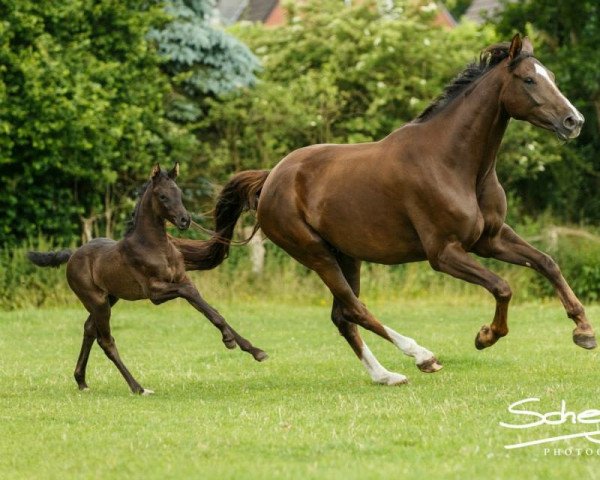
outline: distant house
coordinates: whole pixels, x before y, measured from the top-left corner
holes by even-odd
[[[285,23],[284,10],[280,0],[217,0],[217,8],[221,16],[223,22],[227,25],[240,21],[260,22],[266,25],[279,25]]]
[[[480,24],[484,22],[486,18],[492,18],[502,11],[503,7],[501,1],[497,0],[473,0],[473,1],[467,10],[464,16],[467,19],[478,24]]]
[[[285,12],[281,1],[277,0],[217,0],[217,8],[224,24],[229,25],[239,21],[243,21],[260,22],[266,25],[274,26],[285,23]],[[448,28],[452,28],[456,26],[456,21],[444,6],[438,2],[438,12],[434,22],[436,25]]]

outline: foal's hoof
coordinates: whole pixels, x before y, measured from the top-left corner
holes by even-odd
[[[576,329],[573,332],[573,342],[577,345],[585,349],[593,349],[597,347],[597,344],[595,336],[593,332],[590,333]]]
[[[500,337],[495,335],[491,328],[487,325],[483,325],[480,330],[477,334],[475,340],[475,347],[479,350],[489,347],[496,343]]]
[[[227,349],[235,349],[237,345],[236,341],[234,338],[228,339],[223,338],[223,342]]]
[[[257,350],[257,351],[251,353],[256,361],[261,362],[267,359],[268,359],[268,354],[265,352],[261,350]]]
[[[144,387],[140,393],[140,395],[145,396],[153,395],[155,392],[153,390],[145,389]]]
[[[435,357],[433,357],[428,360],[427,360],[420,364],[417,364],[417,366],[422,372],[427,373],[434,373],[442,369],[443,365],[440,364]]]

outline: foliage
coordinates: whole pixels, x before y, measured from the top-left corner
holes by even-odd
[[[262,274],[253,274],[249,249],[245,247],[232,248],[230,258],[217,269],[209,272],[191,272],[191,276],[201,291],[210,290],[215,291],[219,299],[231,301],[278,297],[282,301],[317,303],[328,303],[330,294],[318,277],[270,242],[265,242],[266,260]],[[30,307],[70,305],[79,303],[66,284],[64,266],[58,269],[38,268],[28,261],[25,254],[31,249],[46,251],[54,248],[53,243],[40,238],[18,248],[6,247],[0,250],[0,311]],[[516,228],[518,233],[531,240],[535,246],[549,253],[557,260],[565,277],[582,301],[587,302],[600,300],[600,244],[596,232],[579,229],[547,226],[536,221]],[[370,300],[396,300],[400,302],[407,298],[418,298],[434,295],[441,297],[491,298],[484,289],[433,271],[427,262],[390,266],[365,263],[362,269],[362,294]],[[554,298],[555,292],[547,280],[530,269],[510,265],[493,260],[480,259],[487,267],[507,280],[515,292],[515,302]]]
[[[600,222],[600,159],[597,154],[600,149],[600,81],[598,66],[600,62],[600,4],[594,0],[586,0],[575,2],[558,2],[550,0],[529,0],[520,2],[507,2],[502,16],[496,28],[504,37],[517,30],[530,33],[533,37],[537,55],[555,74],[560,88],[586,117],[586,123],[579,139],[562,147],[564,161],[553,164],[535,179],[521,181],[517,187],[519,191],[524,192],[530,197],[527,207],[530,212],[549,208],[562,220]]]
[[[166,58],[163,64],[163,68],[171,78],[176,91],[171,99],[169,112],[170,118],[179,121],[193,121],[199,119],[202,113],[195,101],[208,96],[217,96],[253,84],[255,80],[254,73],[259,67],[257,59],[246,46],[222,30],[210,25],[214,15],[214,0],[170,0],[167,5],[167,11],[174,19],[160,29],[153,29],[148,37],[157,42],[159,53]]]
[[[465,14],[468,9],[473,1],[474,0],[447,0],[443,2],[455,19],[460,20],[461,16]]]
[[[261,61],[263,69],[257,88],[242,91],[223,100],[211,100],[209,114],[197,127],[199,136],[207,141],[204,156],[208,161],[200,167],[209,169],[211,175],[223,178],[233,170],[245,168],[270,167],[291,150],[308,144],[324,142],[360,142],[382,138],[405,121],[416,116],[441,89],[444,83],[491,38],[489,33],[466,28],[459,33],[444,32],[431,26],[432,13],[403,2],[392,14],[381,15],[373,2],[358,2],[351,7],[345,7],[335,0],[308,2],[299,6],[290,6],[289,23],[276,28],[268,28],[261,25],[237,25],[232,31],[254,51]],[[466,50],[464,44],[478,45]]]
[[[373,2],[357,2],[351,7],[341,7],[337,0],[314,1],[290,7],[290,23],[274,29],[258,25],[238,25],[232,31],[258,55],[264,68],[258,85],[221,99],[211,100],[208,116],[196,125],[198,134],[204,141],[202,159],[194,166],[194,176],[207,172],[210,177],[224,179],[233,171],[251,168],[271,168],[288,153],[301,146],[329,142],[350,143],[378,140],[412,119],[440,94],[444,86],[470,62],[475,60],[482,48],[498,40],[493,30],[466,24],[448,31],[431,24],[435,11],[430,5],[399,1],[392,12],[382,16]],[[522,122],[511,122],[502,148],[498,168],[503,182],[516,201],[515,206],[529,206],[527,191],[519,189],[523,182],[539,176],[551,164],[561,160],[560,144],[552,135]]]
[[[3,213],[0,225],[0,243],[35,235],[39,230],[69,242],[79,230],[79,217],[87,217],[115,208],[147,172],[152,162],[168,158],[177,158],[192,143],[179,128],[167,122],[163,116],[163,98],[169,87],[167,79],[160,73],[158,57],[145,39],[148,29],[165,21],[162,9],[145,0],[115,1],[71,0],[59,3],[30,0],[1,0],[3,15],[0,24],[0,133],[0,209]]]

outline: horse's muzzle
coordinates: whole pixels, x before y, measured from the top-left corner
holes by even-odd
[[[559,123],[555,128],[557,135],[563,140],[573,139],[578,137],[580,133],[585,120],[583,116],[579,112],[575,111],[576,112],[570,113],[561,119]]]

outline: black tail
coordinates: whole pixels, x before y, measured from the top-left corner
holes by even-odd
[[[67,262],[71,256],[73,252],[68,249],[55,252],[37,252],[31,251],[27,253],[27,256],[30,261],[36,265],[42,267],[57,267]]]
[[[222,190],[217,200],[214,213],[215,223],[215,235],[207,241],[203,241],[175,238],[170,239],[184,256],[186,270],[208,270],[214,268],[222,263],[228,254],[235,226],[242,213],[246,210],[256,210],[260,192],[270,172],[266,170],[252,170],[238,173],[232,177]]]

